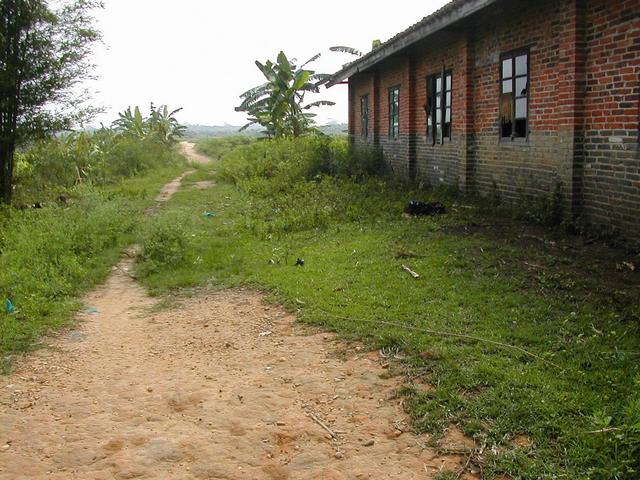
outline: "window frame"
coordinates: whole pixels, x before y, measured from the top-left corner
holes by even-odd
[[[426,126],[427,130],[426,134],[432,145],[443,144],[445,139],[452,140],[453,110],[452,106],[453,102],[453,71],[449,69],[432,74],[427,77],[427,104],[425,109],[427,117]],[[437,121],[438,108],[437,103],[438,94],[440,99],[440,126],[441,124],[440,134],[438,134]],[[451,77],[451,87],[448,91],[446,83],[448,77]],[[437,90],[437,82],[439,78],[441,81],[441,89],[439,93]],[[449,122],[446,122],[446,114],[448,108],[450,115]],[[446,136],[444,126],[449,123],[448,131]],[[450,101],[447,105],[447,93],[450,93]]]
[[[362,138],[367,139],[369,135],[369,93],[361,96],[360,99],[360,124],[361,130],[360,134]]]
[[[389,138],[394,140],[398,140],[400,136],[400,85],[396,85],[388,88],[388,134]],[[394,103],[392,100],[392,94],[397,91],[397,98],[395,104],[395,112],[394,109]],[[397,122],[394,122],[394,119],[397,119]]]
[[[530,102],[531,80],[531,57],[529,47],[525,47],[502,53],[499,58],[498,71],[499,94],[498,97],[498,139],[503,142],[510,141],[528,141],[530,130]],[[505,80],[511,80],[512,84],[511,119],[511,134],[507,136],[503,136],[503,131],[501,109],[503,90]],[[525,131],[525,136],[515,136],[516,108],[516,100],[526,98]],[[526,54],[526,75],[516,75],[516,58]],[[517,78],[526,78],[526,95],[517,95],[516,86]],[[503,61],[511,59],[511,75],[508,77],[503,77]]]

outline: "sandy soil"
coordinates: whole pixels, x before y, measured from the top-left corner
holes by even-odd
[[[442,469],[459,469],[467,459],[460,455],[441,456],[423,445],[428,439],[411,434],[396,391],[401,380],[390,378],[380,355],[297,323],[292,315],[263,301],[261,294],[243,289],[201,293],[177,303],[151,298],[131,276],[136,251],[132,249],[115,268],[108,281],[85,298],[86,309],[78,314],[76,327],[50,340],[50,345],[19,361],[13,373],[0,379],[0,479],[386,479],[428,479]],[[453,430],[448,436],[448,447],[458,449],[474,445]]]
[[[181,144],[182,153],[192,162],[197,163],[208,163],[210,159],[206,156],[201,154],[195,150],[195,144],[190,142],[183,141]]]

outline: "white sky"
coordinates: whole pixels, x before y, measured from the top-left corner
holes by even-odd
[[[329,52],[329,46],[346,45],[368,52],[373,38],[384,41],[445,4],[447,0],[402,1],[322,0],[315,2],[299,2],[184,0],[104,0],[105,9],[97,13],[98,27],[103,33],[104,45],[97,48],[94,61],[99,79],[90,84],[95,104],[105,107],[107,112],[95,120],[108,124],[129,105],[140,105],[146,111],[150,102],[185,108],[177,117],[181,122],[208,125],[245,124],[245,116],[234,111],[242,92],[263,82],[262,75],[254,64],[255,60],[275,59],[280,50],[302,61],[321,51],[324,57],[310,67],[324,73],[334,73],[342,64],[355,59],[352,55]],[[337,106],[317,108],[319,124],[334,119],[340,122],[347,122],[347,85],[339,85],[323,92],[318,98],[337,101]]]

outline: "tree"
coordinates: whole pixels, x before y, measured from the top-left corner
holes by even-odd
[[[79,90],[79,85],[90,76],[92,69],[88,60],[92,46],[99,38],[99,34],[93,27],[94,20],[91,14],[92,9],[102,6],[100,2],[92,0],[67,0],[57,9],[52,9],[46,0],[0,0],[0,200],[10,204],[13,189],[14,155],[17,146],[30,139],[69,129],[74,124],[90,117],[94,109],[82,107],[87,94]]]
[[[324,105],[334,105],[334,102],[322,100],[304,105],[305,94],[309,92],[319,93],[319,86],[326,82],[329,76],[304,68],[310,63],[318,59],[320,54],[314,56],[299,67],[295,65],[296,59],[289,60],[282,50],[274,63],[269,60],[263,64],[258,61],[254,62],[268,81],[241,94],[242,104],[235,110],[245,112],[249,115],[249,122],[241,129],[247,129],[250,125],[259,124],[266,128],[267,135],[272,137],[292,136],[297,137],[312,130],[314,114],[307,111],[312,108]]]
[[[186,127],[180,124],[174,115],[183,109],[181,107],[170,112],[167,105],[161,105],[158,109],[151,103],[149,117],[144,117],[137,105],[132,112],[131,107],[129,107],[123,112],[119,114],[119,118],[113,122],[112,126],[114,130],[125,135],[132,136],[142,140],[153,138],[167,145],[171,145],[175,143],[179,137],[183,137]]]

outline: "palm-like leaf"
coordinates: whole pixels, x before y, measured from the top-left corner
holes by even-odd
[[[345,46],[333,46],[335,47],[330,47],[329,51],[347,53],[356,56],[360,57],[363,56],[363,53],[356,49],[351,47]]]

